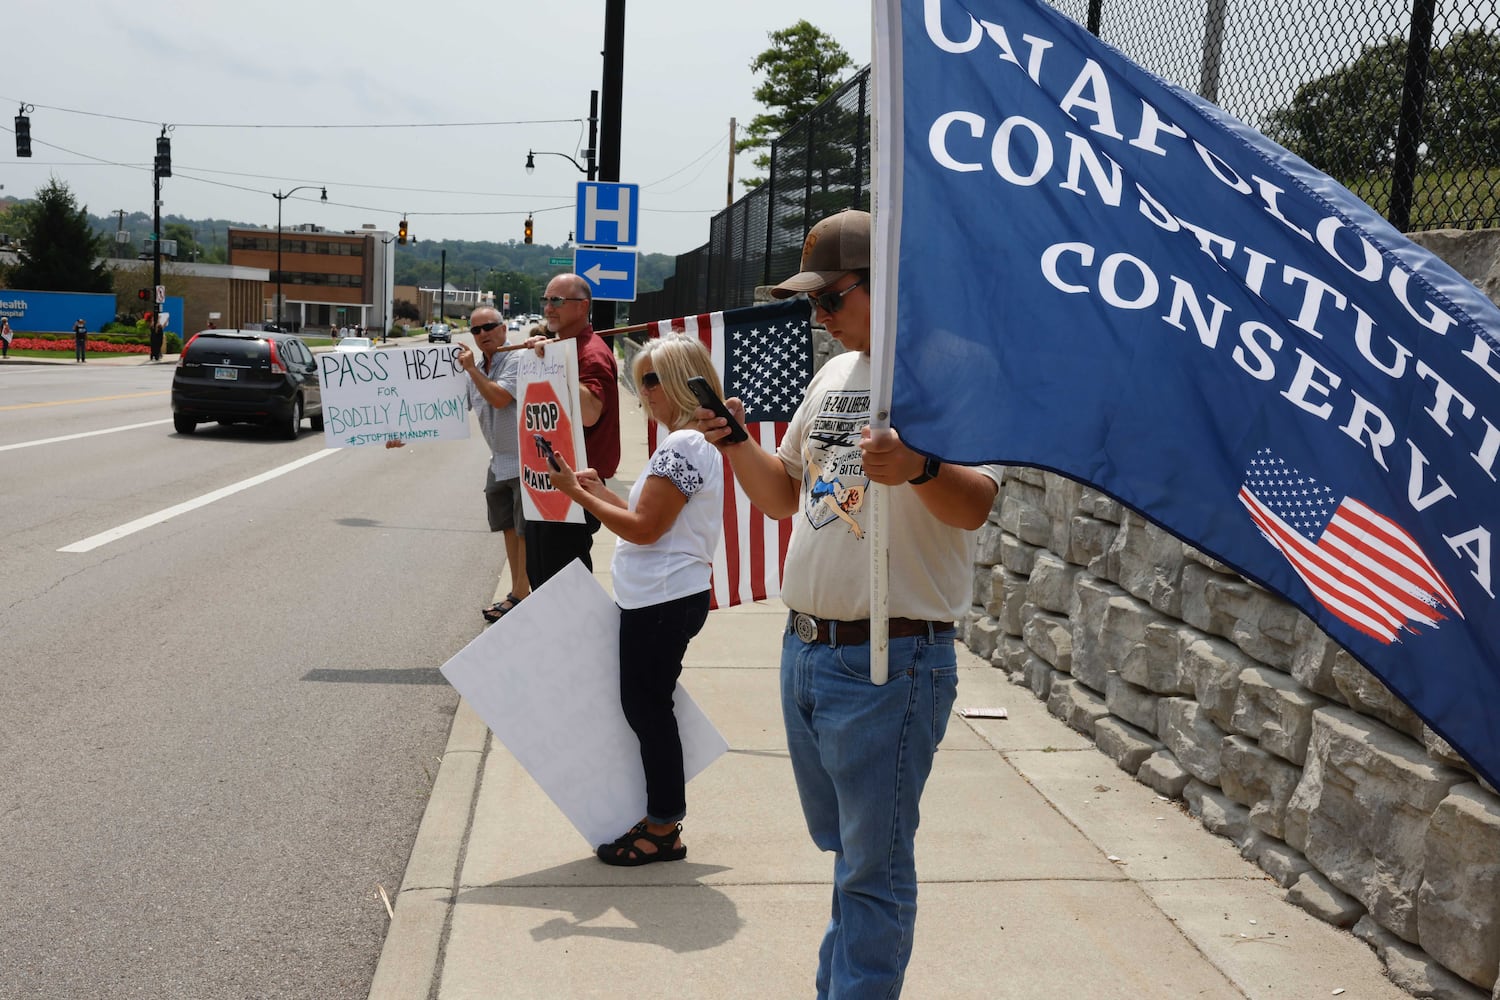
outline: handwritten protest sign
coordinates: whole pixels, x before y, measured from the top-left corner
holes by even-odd
[[[318,355],[318,372],[322,395],[325,441],[328,447],[353,447],[383,443],[389,440],[456,440],[470,437],[466,397],[468,377],[454,359],[454,347],[425,347],[325,353]]]
[[[579,403],[577,348],[575,340],[567,339],[546,344],[546,354],[540,357],[532,350],[522,351],[517,370],[518,397],[521,402],[521,415],[518,422],[523,508],[526,518],[538,521],[583,523],[583,509],[552,486],[545,448],[535,440],[540,437],[575,470],[587,466],[583,437],[583,426]]]

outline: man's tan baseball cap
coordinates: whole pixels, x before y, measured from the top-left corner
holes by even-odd
[[[871,215],[867,212],[849,209],[822,220],[813,227],[805,241],[801,257],[801,270],[772,289],[771,295],[780,300],[802,293],[817,292],[835,281],[847,271],[870,268]]]

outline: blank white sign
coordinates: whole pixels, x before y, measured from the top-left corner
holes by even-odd
[[[591,846],[611,842],[646,815],[646,791],[637,738],[624,719],[619,700],[618,651],[618,607],[582,563],[575,561],[544,584],[440,668],[446,677]],[[679,683],[673,700],[683,749],[685,776],[689,781],[728,749],[728,744]]]

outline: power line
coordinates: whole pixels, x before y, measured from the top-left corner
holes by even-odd
[[[689,169],[719,148],[722,141],[728,134],[726,130],[722,135],[715,139],[713,143],[702,153],[682,167],[655,181],[642,185],[643,189],[656,186]]]
[[[278,183],[306,183],[443,196],[524,198],[535,202],[536,195],[529,193],[450,191],[439,189],[418,189],[389,186],[283,178],[239,172],[177,166],[175,176],[187,181],[259,195],[272,195],[271,191],[195,175],[191,171],[274,181]],[[414,211],[309,198],[292,199],[375,213],[425,218],[448,217],[509,217],[574,210],[576,205],[570,202],[523,210],[465,211]],[[64,162],[31,165],[80,166],[110,166],[145,172],[153,169],[153,164],[134,164],[104,158],[33,138],[34,144],[81,158],[84,162]],[[721,209],[663,209],[642,207],[641,212],[652,214],[713,214]],[[714,145],[685,166],[653,183],[658,184],[690,168],[717,147],[717,138]],[[157,125],[140,119],[119,119],[146,124]],[[14,131],[0,124],[0,131]]]
[[[174,123],[174,128],[279,129],[376,129],[493,127],[523,125],[576,123],[583,120],[578,118],[514,120],[506,121],[385,123],[250,123],[204,122]],[[157,127],[164,123],[157,121],[56,106],[32,104],[32,108]],[[19,104],[19,99],[0,95],[0,100]]]

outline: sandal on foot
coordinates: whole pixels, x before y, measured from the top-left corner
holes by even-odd
[[[497,621],[517,606],[523,598],[516,597],[513,593],[508,595],[505,600],[482,610],[481,613],[485,620],[492,623]]]
[[[687,851],[686,846],[677,843],[682,824],[676,824],[674,830],[664,835],[653,834],[647,829],[645,821],[641,821],[615,841],[598,847],[596,853],[601,861],[611,866],[634,867],[652,863],[680,860],[686,857]],[[640,840],[656,848],[648,853],[637,845]]]

